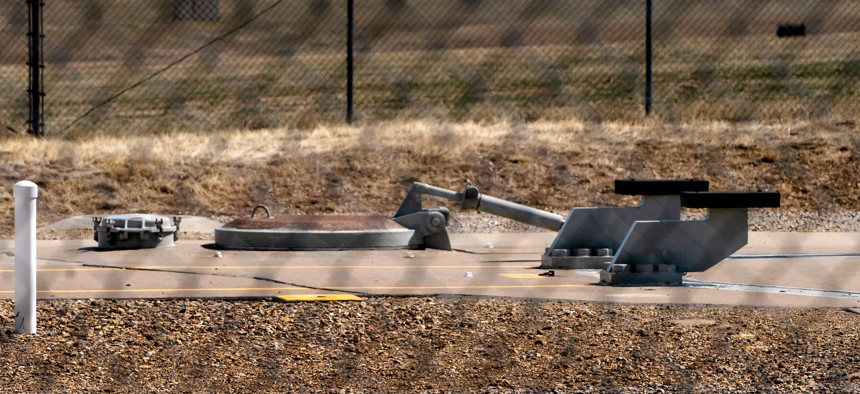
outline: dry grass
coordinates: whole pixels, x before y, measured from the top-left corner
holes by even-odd
[[[458,190],[467,178],[477,183],[487,194],[563,213],[575,206],[616,204],[627,201],[612,194],[612,182],[618,178],[705,178],[718,190],[772,189],[783,193],[783,209],[810,211],[833,209],[860,210],[860,199],[856,194],[860,170],[855,157],[860,141],[852,125],[803,123],[780,125],[717,122],[684,125],[608,123],[594,124],[577,121],[454,123],[425,120],[350,127],[346,126],[319,127],[307,130],[282,129],[140,136],[94,135],[77,139],[36,139],[20,136],[3,136],[0,165],[7,185],[26,178],[40,184],[40,223],[45,224],[72,215],[135,212],[221,216],[245,216],[255,204],[267,204],[276,213],[393,212],[414,179]],[[0,190],[3,218],[1,234],[11,234],[11,186]]]

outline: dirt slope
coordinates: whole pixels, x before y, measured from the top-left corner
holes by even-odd
[[[820,125],[707,124],[684,126],[607,124],[602,125],[571,122],[516,124],[449,124],[424,121],[355,127],[231,132],[216,134],[177,134],[146,136],[94,136],[70,141],[6,136],[0,149],[0,173],[8,187],[0,189],[0,235],[11,235],[11,184],[25,178],[40,184],[39,223],[45,224],[73,215],[139,212],[224,217],[246,216],[257,203],[269,206],[275,214],[302,213],[393,213],[413,180],[459,190],[467,179],[476,183],[485,194],[565,214],[571,207],[629,203],[636,200],[613,195],[613,180],[620,178],[702,178],[710,181],[712,190],[769,190],[782,192],[783,211],[860,211],[860,162],[856,159],[860,138],[851,125]]]

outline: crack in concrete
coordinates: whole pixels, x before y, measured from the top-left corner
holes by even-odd
[[[335,291],[345,293],[364,294],[360,292],[352,292],[336,290],[332,290],[324,288],[283,281],[271,278],[256,276],[234,275],[220,273],[208,272],[208,273],[175,269],[152,268],[142,267],[130,267],[105,264],[98,264],[74,262],[57,259],[50,259],[44,258],[39,260],[70,264],[74,264],[82,267],[95,268],[115,269],[120,270],[141,271],[179,274],[201,276],[215,276],[225,278],[250,279],[278,284],[319,291]],[[214,269],[219,267],[211,267]]]

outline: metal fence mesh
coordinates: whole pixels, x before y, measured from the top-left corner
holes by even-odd
[[[347,0],[161,0],[155,1],[61,0],[48,2],[44,8],[46,125],[48,134],[103,131],[161,132],[180,129],[202,131],[233,128],[299,127],[343,121],[346,111]],[[636,121],[644,116],[646,3],[642,0],[437,0],[363,0],[355,5],[355,111],[357,121],[426,117],[452,120],[581,118],[590,121]],[[654,116],[673,122],[701,120],[774,121],[821,119],[851,121],[857,114],[859,4],[846,0],[799,1],[795,0],[729,1],[678,0],[654,2]],[[16,129],[26,122],[26,4],[7,2],[1,6],[7,19],[0,34],[7,44],[0,51],[0,62],[10,70],[0,77],[4,122]]]
[[[701,118],[736,121],[852,118],[856,116],[857,52],[857,31],[860,26],[860,8],[856,2],[827,0],[805,2],[775,1],[667,2],[665,7],[655,7],[655,97],[660,100],[661,107],[657,112],[666,117],[685,120]],[[794,26],[805,35],[787,36],[780,31]]]
[[[27,49],[28,14],[26,2],[1,2],[0,7],[0,24],[0,42],[4,43],[0,47],[0,73],[0,125],[7,130],[18,132],[23,132],[27,130],[28,108],[27,88],[28,84]]]
[[[178,129],[202,131],[227,128],[258,128],[282,126],[311,112],[321,121],[333,114],[341,78],[331,74],[342,74],[344,59],[342,46],[344,25],[341,11],[319,2],[257,1],[195,1],[215,8],[186,7],[191,2],[175,1],[121,2],[92,0],[86,2],[72,1],[46,8],[46,35],[53,38],[46,41],[46,90],[51,98],[46,104],[50,125],[59,130],[84,129],[168,131]]]

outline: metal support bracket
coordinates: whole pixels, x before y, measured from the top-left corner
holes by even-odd
[[[428,248],[444,250],[452,250],[452,248],[447,230],[448,219],[450,214],[447,208],[442,207],[435,209],[423,210],[398,217],[393,218],[394,221],[409,229],[415,230],[407,246],[412,249],[423,249]]]
[[[460,203],[461,207],[465,209],[471,209],[492,214],[528,224],[556,231],[561,227],[564,221],[560,215],[482,194],[476,186],[467,181],[465,189],[462,193],[417,182],[413,183],[408,194],[392,219],[398,223],[416,232],[409,247],[420,248],[428,247],[440,249],[451,250],[446,228],[450,212],[445,208],[426,210],[422,209],[422,195],[425,194]]]
[[[575,208],[571,211],[553,242],[541,257],[541,268],[592,269],[603,269],[613,258],[634,222],[641,220],[679,220],[681,211],[680,194],[685,191],[707,191],[709,186],[707,181],[698,179],[678,180],[642,180],[627,179],[615,181],[615,194],[643,196],[640,205],[631,207],[609,207]]]
[[[779,207],[779,194],[771,192],[713,192],[709,193],[681,193],[681,206],[693,208],[709,208],[707,219],[686,221],[678,220],[651,220],[634,222],[610,264],[600,275],[600,283],[614,285],[682,285],[682,274],[688,272],[702,272],[720,262],[747,244],[748,240],[748,209],[752,207]]]
[[[451,213],[447,208],[441,207],[434,209],[422,209],[422,189],[413,185],[400,207],[392,219],[398,224],[415,231],[408,244],[409,249],[424,249],[428,248],[446,250],[452,250],[446,227]]]

